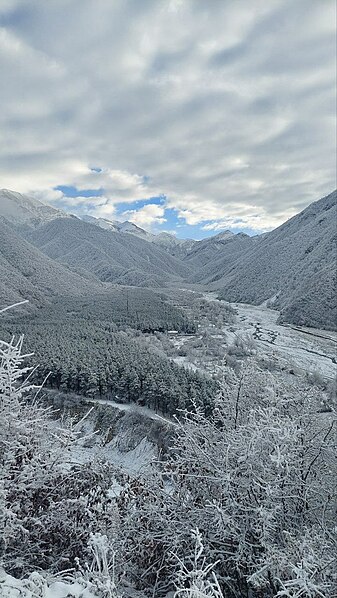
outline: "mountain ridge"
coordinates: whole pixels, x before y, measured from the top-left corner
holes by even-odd
[[[0,216],[4,218],[10,223],[16,226],[21,227],[35,228],[56,218],[72,218],[72,215],[59,209],[54,208],[48,205],[43,203],[36,199],[20,193],[6,189],[0,189]]]
[[[149,286],[165,286],[165,279],[181,279],[189,275],[190,267],[159,247],[154,247],[146,241],[128,233],[122,234],[94,226],[79,219],[56,219],[26,234],[26,239],[50,257],[60,262],[76,268],[85,268],[104,282],[112,282],[117,283],[122,280],[122,284],[134,284],[134,286],[143,286],[145,281]],[[144,282],[141,280],[144,275]]]
[[[129,221],[125,221],[121,222],[117,221],[112,221],[102,218],[96,218],[92,216],[85,215],[80,217],[84,221],[95,225],[106,230],[109,230],[113,232],[127,233],[132,234],[152,243],[169,250],[173,250],[175,256],[184,255],[197,241],[190,239],[179,239],[172,234],[166,232],[162,232],[155,234],[144,229]]]
[[[57,267],[54,273],[55,283],[74,285],[75,292],[86,292],[86,286],[107,283],[138,287],[164,288],[183,284],[196,285],[198,289],[217,291],[220,297],[228,301],[256,304],[268,303],[280,311],[280,320],[308,326],[337,329],[336,289],[337,199],[336,191],[311,204],[307,208],[272,231],[253,237],[226,231],[199,241],[182,241],[167,233],[154,235],[127,221],[121,223],[104,221],[101,227],[93,217],[81,219],[15,192],[4,190],[0,192],[0,218],[2,225],[2,275],[9,288],[28,288],[30,294],[34,294],[31,284],[35,284],[38,297],[41,285],[35,276],[30,280],[25,271],[21,272],[19,256],[15,253],[19,268],[8,260],[8,247],[12,245],[21,247],[24,256],[29,254],[32,262],[37,261],[36,272],[42,271],[42,287],[51,292],[46,282],[53,265]],[[6,269],[13,269],[14,287],[9,284]],[[2,296],[7,294],[2,283]],[[153,241],[159,239],[166,247]],[[42,264],[44,256],[49,261]]]
[[[308,326],[321,327],[324,319],[326,328],[337,329],[336,285],[337,227],[337,190],[312,204],[277,228],[261,237],[251,251],[246,253],[225,272],[221,281],[214,284],[213,288],[221,289],[221,296],[230,301],[258,304],[272,299],[274,307],[281,311],[281,319],[286,318],[288,322],[299,323]],[[319,285],[320,293],[315,292],[316,301],[312,301],[309,294],[313,292],[313,279]]]

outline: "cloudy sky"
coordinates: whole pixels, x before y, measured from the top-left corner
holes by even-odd
[[[179,237],[201,238],[224,229],[243,230],[254,234],[274,227],[335,188],[335,1],[325,0],[0,0],[0,187],[29,194],[70,211],[119,220],[128,219],[148,229],[176,231]]]

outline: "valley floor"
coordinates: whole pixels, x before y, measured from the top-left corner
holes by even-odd
[[[240,304],[232,304],[238,314],[238,323],[226,329],[227,336],[233,335],[233,340],[236,334],[251,333],[255,341],[259,353],[266,353],[276,356],[288,365],[292,365],[307,373],[317,373],[326,378],[333,379],[337,370],[337,332],[297,327],[277,323],[279,312],[265,307]]]
[[[236,312],[236,321],[224,325],[220,328],[205,320],[193,337],[200,340],[200,348],[191,352],[188,347],[191,340],[191,335],[177,335],[172,340],[177,349],[178,354],[173,357],[175,362],[193,369],[198,369],[204,372],[213,373],[218,372],[224,367],[224,360],[217,358],[216,353],[210,359],[202,346],[205,342],[202,335],[207,331],[224,351],[239,339],[251,339],[254,346],[254,352],[258,357],[277,361],[280,368],[299,374],[317,375],[325,380],[335,380],[337,372],[337,333],[333,331],[302,327],[278,323],[279,312],[262,305],[258,306],[239,303],[230,303],[230,307]],[[216,293],[208,292],[203,294],[203,298],[209,302],[223,303],[216,298]],[[187,348],[185,357],[180,355],[183,346]],[[190,290],[186,293],[195,293]]]

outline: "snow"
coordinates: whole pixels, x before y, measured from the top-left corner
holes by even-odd
[[[32,224],[36,218],[39,223],[49,222],[51,219],[69,217],[71,216],[69,214],[42,203],[34,198],[15,192],[5,189],[0,189],[0,215],[7,219],[10,222],[17,224]]]
[[[118,443],[119,437],[115,436],[111,442],[104,444],[100,435],[96,435],[90,447],[84,439],[83,444],[80,440],[73,446],[66,460],[67,467],[79,464],[89,463],[97,459],[111,463],[128,474],[133,476],[137,476],[141,473],[150,470],[157,455],[156,447],[144,437],[135,448],[129,451],[123,451],[118,448]],[[115,488],[110,491],[115,492]]]
[[[304,373],[318,373],[325,378],[333,380],[337,373],[337,332],[297,326],[285,323],[281,324],[277,323],[279,311],[267,307],[263,304],[258,306],[240,303],[229,303],[237,311],[237,322],[229,324],[223,328],[228,344],[232,344],[236,338],[251,334],[256,344],[257,353],[261,356],[275,357],[285,365],[299,369]],[[207,301],[218,301],[214,292],[208,292],[202,294]]]
[[[277,309],[282,308],[282,317],[285,321],[296,324],[336,330],[337,307],[336,302],[336,242],[337,191],[310,205],[306,209],[263,237],[259,236],[254,243],[252,239],[241,254],[238,246],[232,254],[224,250],[220,259],[200,269],[195,278],[195,282],[207,284],[209,289],[218,290],[226,300],[234,302],[238,301],[258,305],[277,294]]]
[[[332,379],[337,374],[336,361],[337,333],[330,331],[303,328],[296,326],[276,324],[280,312],[261,306],[256,306],[241,304],[231,304],[238,312],[238,325],[231,325],[232,334],[227,328],[227,334],[237,335],[243,332],[252,334],[260,354],[266,353],[270,355],[271,353],[290,365],[293,365],[302,370],[309,373],[317,372],[326,378]]]
[[[109,442],[105,442],[104,438],[96,428],[94,411],[84,419],[79,429],[80,435],[76,443],[70,447],[68,454],[64,457],[64,465],[66,469],[78,464],[90,463],[96,459],[114,464],[120,470],[129,475],[137,477],[141,474],[152,470],[154,462],[157,456],[157,447],[144,436],[139,438],[139,442],[131,450],[127,450],[131,437],[134,445],[136,430],[129,426],[125,430],[117,432]],[[177,425],[173,420],[155,413],[152,409],[134,404],[122,404],[106,399],[85,398],[79,395],[78,400],[95,406],[104,405],[113,410],[117,409],[127,414],[139,415],[140,420],[148,420],[159,423],[170,427]],[[119,494],[118,485],[110,490]],[[58,426],[57,420],[54,425]]]
[[[109,407],[117,409],[121,411],[136,413],[142,416],[171,425],[175,425],[171,419],[164,417],[160,415],[150,408],[143,406],[137,405],[133,403],[126,403],[128,404],[114,402],[108,399],[99,399],[93,398],[91,399],[87,398],[85,402],[104,405],[108,405]],[[82,396],[80,400],[84,400]]]
[[[130,474],[138,475],[151,467],[157,455],[154,445],[145,438],[143,438],[136,448],[125,453],[118,451],[114,453],[116,456],[116,462],[119,466],[122,469]]]
[[[190,370],[195,371],[200,370],[193,362],[189,361],[187,357],[185,356],[178,356],[173,358],[173,361],[178,365],[185,367]]]
[[[0,574],[0,592],[1,598],[61,598],[93,598],[98,597],[88,587],[89,584],[77,582],[72,582],[68,583],[63,581],[51,580],[49,583],[37,573],[33,573],[29,578],[23,580],[17,579],[1,571]]]

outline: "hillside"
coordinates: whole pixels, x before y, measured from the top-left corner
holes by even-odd
[[[182,257],[186,255],[189,250],[193,247],[196,242],[192,239],[178,239],[175,235],[164,232],[156,234],[151,233],[129,221],[120,222],[118,221],[112,221],[102,218],[97,218],[85,215],[80,218],[88,223],[93,224],[103,229],[115,232],[126,233],[131,234],[165,249],[170,253],[178,257]]]
[[[104,287],[99,281],[95,282],[84,278],[46,256],[23,239],[9,226],[0,218],[0,236],[1,240],[0,253],[0,306],[4,307],[10,304],[27,298],[33,306],[41,306],[53,297],[60,296],[64,297],[83,296],[103,291]]]
[[[251,250],[233,264],[220,285],[215,283],[221,290],[221,295],[225,300],[256,304],[269,300],[276,308],[281,310],[281,319],[297,324],[334,329],[337,329],[336,286],[336,227],[337,209],[336,205],[337,193],[335,192],[310,205],[303,211],[276,229],[262,236]]]
[[[235,234],[229,231],[226,231],[215,236],[196,242],[184,260],[189,264],[197,271],[191,276],[191,282],[206,284],[207,285],[219,281],[227,272],[229,268],[247,252],[251,250],[259,237],[250,237],[243,233]]]
[[[140,286],[165,286],[166,281],[186,277],[191,269],[181,261],[170,255],[166,251],[135,236],[127,233],[123,234],[103,229],[78,219],[68,219],[54,220],[26,234],[26,238],[48,256],[70,266],[91,272],[103,281]]]
[[[1,301],[6,302],[28,297],[35,303],[40,303],[52,296],[80,296],[103,290],[101,282],[127,286],[160,288],[187,283],[209,290],[217,290],[226,301],[259,304],[266,302],[280,310],[280,321],[335,330],[337,317],[335,296],[336,282],[336,192],[310,205],[302,212],[271,232],[255,237],[225,231],[202,241],[180,240],[167,233],[154,235],[127,221],[122,223],[88,217],[80,219],[23,195],[3,189],[0,193],[0,209],[2,245],[0,254],[1,266]]]

